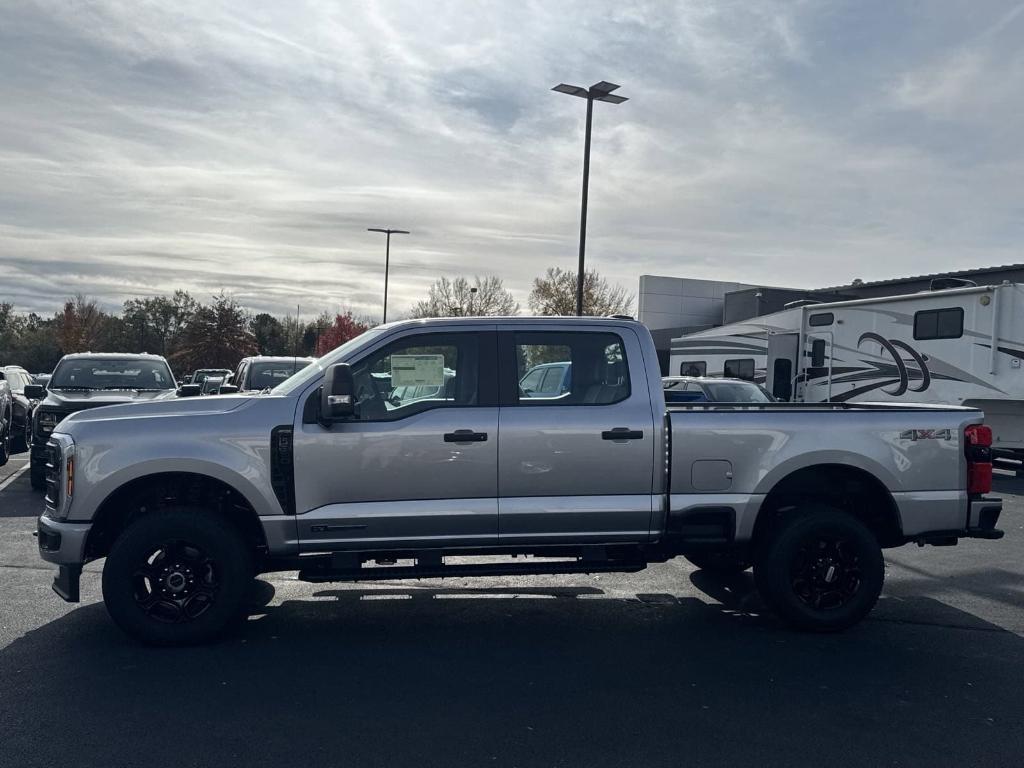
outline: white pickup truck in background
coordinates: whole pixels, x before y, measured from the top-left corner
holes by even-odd
[[[46,508],[38,523],[40,554],[60,568],[54,590],[75,602],[82,565],[104,556],[103,595],[111,616],[126,632],[150,644],[180,644],[214,639],[240,616],[250,580],[261,571],[294,570],[306,581],[634,571],[683,554],[702,568],[737,571],[751,566],[767,605],[798,628],[829,631],[849,627],[870,612],[884,584],[882,549],[912,542],[948,545],[962,537],[999,538],[1000,500],[987,498],[991,482],[990,434],[979,411],[959,407],[702,403],[666,408],[655,348],[646,327],[624,318],[465,318],[394,323],[371,330],[304,368],[269,392],[162,401],[81,411],[61,421],[49,440]],[[572,363],[550,393],[521,387],[526,373],[553,362]],[[488,556],[483,563],[445,562],[454,555]]]

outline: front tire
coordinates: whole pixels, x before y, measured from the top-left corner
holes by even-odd
[[[148,645],[175,646],[205,643],[218,639],[244,615],[244,604],[254,576],[252,555],[238,531],[223,517],[202,508],[172,507],[151,513],[131,524],[115,542],[107,558],[102,577],[103,600],[114,622],[130,636]]]
[[[754,568],[755,582],[764,601],[787,622],[798,629],[820,632],[841,631],[859,622],[872,610],[880,594],[884,581],[884,561],[880,545],[870,530],[857,519],[834,508],[823,505],[811,505],[799,516],[786,520],[768,533],[758,550]]]

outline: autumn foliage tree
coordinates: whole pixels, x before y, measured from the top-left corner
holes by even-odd
[[[332,324],[322,330],[316,343],[315,355],[321,356],[344,343],[368,330],[368,325],[354,318],[350,310],[342,314],[337,314]]]

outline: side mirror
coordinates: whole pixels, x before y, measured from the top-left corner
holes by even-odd
[[[218,389],[218,394],[233,394],[239,391],[237,386],[229,384],[221,384]]]
[[[355,412],[355,404],[354,383],[351,368],[348,364],[342,363],[333,365],[327,369],[321,393],[320,412],[320,421],[323,425],[328,426],[335,422],[351,419]]]
[[[27,384],[24,388],[24,394],[26,398],[39,400],[45,398],[45,386],[34,384]]]
[[[180,397],[188,397],[199,396],[201,393],[201,386],[197,384],[185,384],[178,389],[177,394]]]

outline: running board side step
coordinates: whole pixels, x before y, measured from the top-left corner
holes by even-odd
[[[339,568],[329,561],[319,561],[312,567],[299,569],[298,580],[313,583],[402,579],[489,576],[546,575],[611,572],[639,572],[647,567],[647,561],[631,560],[626,561],[604,560],[574,560],[541,562],[464,564],[445,565],[441,558],[417,559],[416,564],[411,566],[382,566],[365,568],[362,564]]]

